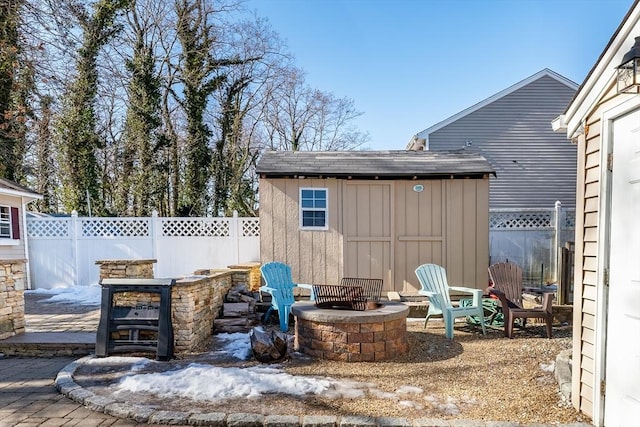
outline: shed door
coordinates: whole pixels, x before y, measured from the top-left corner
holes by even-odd
[[[344,272],[343,277],[383,278],[384,282],[384,291],[393,290],[393,279],[391,270],[392,262],[392,207],[392,182],[351,181],[345,184],[343,195],[344,250],[345,255]]]
[[[444,199],[444,185],[442,180],[429,180],[427,181],[397,181],[395,188],[395,223],[397,238],[395,246],[395,279],[397,290],[409,293],[416,292],[421,288],[414,271],[422,263],[433,263],[445,266],[445,243],[444,232],[445,228]]]
[[[608,308],[605,378],[606,384],[604,414],[606,426],[626,425],[632,420],[636,420],[640,411],[640,382],[634,379],[640,378],[640,111],[636,111],[615,121],[613,125],[613,163],[610,230],[610,280]]]

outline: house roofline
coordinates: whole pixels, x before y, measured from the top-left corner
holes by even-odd
[[[630,49],[634,42],[633,37],[628,37],[636,30],[640,36],[640,0],[635,0],[627,13],[581,84],[565,112],[567,127],[567,137],[572,140],[580,133],[583,125],[582,119],[603,95],[608,90],[611,78],[605,79],[601,78],[607,70],[611,70],[611,64],[619,65],[625,53]]]
[[[427,139],[427,148],[428,146],[428,136],[432,133],[458,120],[463,117],[472,113],[498,100],[545,76],[548,76],[575,90],[579,88],[578,84],[563,76],[547,68],[546,68],[523,80],[485,99],[434,125],[419,132],[413,136],[406,149],[411,149],[411,144],[417,139]]]
[[[0,194],[19,197],[23,198],[23,200],[27,200],[23,203],[28,203],[35,200],[41,199],[44,197],[39,194],[34,192],[29,189],[18,184],[12,181],[6,179],[0,178]]]

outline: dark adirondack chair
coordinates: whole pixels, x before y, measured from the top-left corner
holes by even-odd
[[[552,339],[552,332],[553,314],[552,309],[553,293],[543,293],[542,307],[538,308],[523,308],[522,299],[523,288],[522,285],[522,270],[517,264],[506,262],[491,265],[489,268],[489,275],[493,284],[493,288],[489,288],[489,292],[497,296],[500,300],[504,316],[504,333],[506,337],[512,338],[515,319],[521,319],[522,327],[525,327],[527,318],[540,318],[545,320],[547,337]]]

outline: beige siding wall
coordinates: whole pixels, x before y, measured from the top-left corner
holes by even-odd
[[[596,110],[592,111],[586,119],[585,133],[578,138],[578,153],[576,201],[576,246],[574,276],[574,303],[573,366],[579,368],[572,371],[573,378],[572,403],[579,410],[592,417],[594,413],[593,391],[599,388],[595,378],[595,341],[597,320],[596,315],[598,280],[597,271],[599,263],[598,255],[602,244],[599,240],[600,231],[598,225],[599,217],[601,178],[602,168],[607,166],[601,164],[601,159],[606,158],[601,151],[602,145],[602,112],[612,107],[616,102],[615,87],[611,88],[603,97]]]
[[[266,262],[274,260],[285,262],[292,267],[294,281],[302,283],[337,283],[342,276],[383,278],[385,291],[416,292],[420,287],[414,271],[422,263],[435,263],[445,266],[451,284],[484,289],[487,285],[487,271],[489,256],[489,177],[482,179],[408,181],[404,180],[382,181],[319,179],[262,179],[260,183],[261,261]],[[320,187],[329,189],[329,231],[300,231],[299,226],[299,214],[298,199],[300,187]],[[417,184],[423,185],[424,191],[417,192],[412,189]]]
[[[260,188],[261,262],[280,261],[289,264],[292,269],[293,280],[298,283],[337,283],[342,276],[343,266],[341,223],[341,188],[337,179],[260,179]],[[299,190],[302,187],[328,188],[328,209],[329,229],[325,231],[301,231],[299,225]]]
[[[20,243],[17,245],[0,245],[0,259],[26,259],[25,247],[24,243],[25,239],[25,228],[22,222],[22,210],[21,199],[17,197],[11,197],[4,195],[0,195],[0,205],[13,207],[17,207],[19,209],[20,233]]]
[[[446,264],[448,279],[452,285],[472,287],[482,289],[486,288],[488,284],[489,240],[489,179],[481,180],[450,180],[445,182],[446,188]]]

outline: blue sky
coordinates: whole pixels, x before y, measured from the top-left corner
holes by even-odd
[[[274,30],[285,40],[299,67],[306,71],[307,82],[314,88],[353,99],[357,109],[365,114],[356,120],[358,128],[371,134],[370,149],[403,149],[414,134],[546,68],[550,69],[579,84],[583,81],[632,4],[634,0],[250,0],[247,6],[269,21]]]

